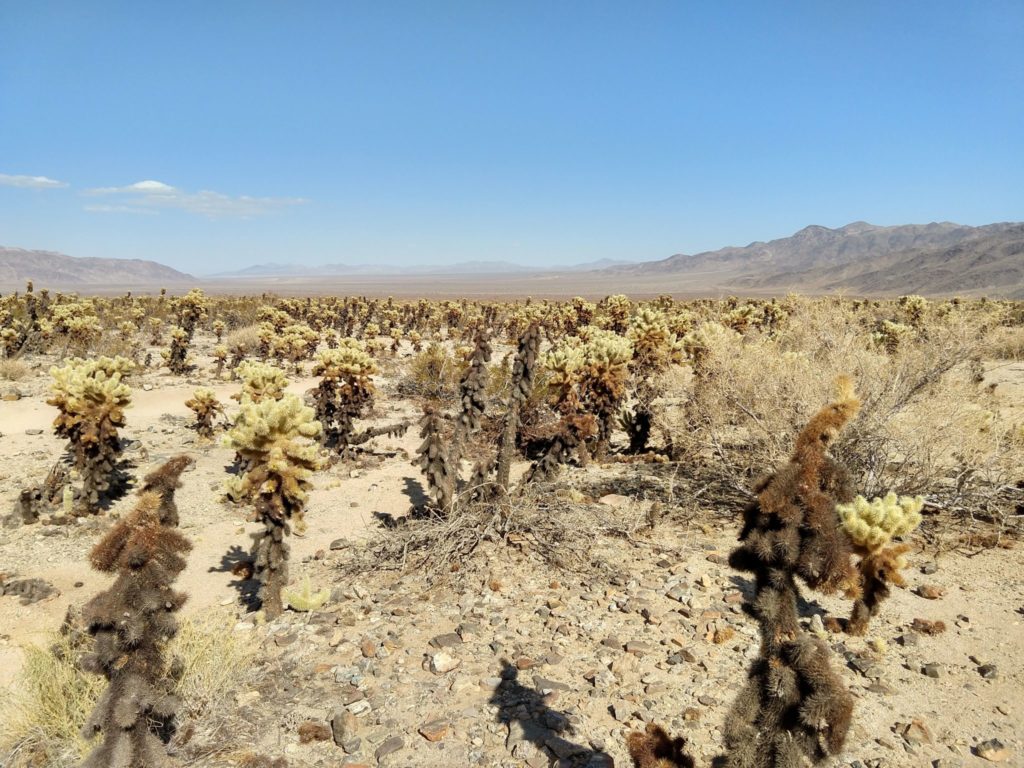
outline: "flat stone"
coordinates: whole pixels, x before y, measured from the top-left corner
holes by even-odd
[[[383,758],[404,748],[404,739],[399,736],[394,736],[389,738],[379,745],[375,751],[375,756],[378,762]]]
[[[439,742],[446,736],[449,728],[448,722],[441,720],[434,720],[419,726],[418,733],[430,742]]]
[[[429,643],[432,647],[440,649],[454,647],[462,644],[463,640],[461,636],[454,632],[437,635],[430,639]]]

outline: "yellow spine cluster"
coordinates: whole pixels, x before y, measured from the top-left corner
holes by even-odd
[[[859,495],[852,503],[836,505],[843,529],[855,545],[871,552],[879,551],[893,538],[905,535],[916,528],[922,520],[921,512],[924,500],[920,497],[899,497],[891,492],[884,497],[875,498],[870,501]]]

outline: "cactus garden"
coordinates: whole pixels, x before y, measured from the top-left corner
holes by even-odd
[[[600,768],[1021,765],[1024,760],[1024,548],[1024,370],[1005,342],[1024,333],[1024,304],[1003,300],[779,298],[680,299],[671,296],[498,300],[208,294],[199,289],[106,296],[74,295],[34,286],[0,296],[3,357],[21,366],[0,401],[0,685],[0,765],[21,768],[193,766],[442,766]]]

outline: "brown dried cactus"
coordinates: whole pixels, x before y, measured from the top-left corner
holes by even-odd
[[[723,768],[799,768],[809,761],[816,763],[840,753],[851,722],[853,700],[829,665],[829,650],[821,641],[803,632],[797,620],[798,576],[810,587],[827,593],[842,588],[850,598],[857,596],[858,576],[852,565],[850,544],[839,528],[836,502],[849,502],[853,496],[845,469],[826,452],[845,424],[857,414],[859,403],[848,380],[842,379],[839,399],[817,413],[800,434],[790,463],[757,485],[758,498],[747,508],[739,546],[730,556],[730,564],[738,570],[754,573],[756,597],[744,607],[758,621],[761,633],[761,653],[751,666],[746,684],[727,715],[724,731],[726,753],[715,763]],[[630,736],[631,746],[641,744],[649,735]]]
[[[421,436],[423,441],[417,451],[417,458],[415,462],[421,469],[426,479],[435,503],[442,512],[449,512],[454,499],[457,479],[454,469],[448,464],[448,453],[445,449],[444,430],[444,418],[436,408],[429,406],[424,409],[424,414],[419,423]]]
[[[186,595],[172,590],[172,583],[187,564],[183,556],[192,546],[171,524],[165,523],[163,509],[169,501],[154,490],[142,493],[134,511],[116,524],[93,549],[89,560],[98,571],[118,574],[111,588],[92,599],[83,610],[84,623],[95,640],[94,651],[82,659],[83,669],[105,676],[110,683],[82,731],[87,738],[102,732],[103,740],[84,761],[81,768],[148,768],[170,764],[158,732],[170,725],[178,705],[165,674],[164,646],[178,631],[174,615],[186,600]],[[165,471],[168,479],[177,470],[163,468],[155,474]]]

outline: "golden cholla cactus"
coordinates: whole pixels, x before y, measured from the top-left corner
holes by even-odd
[[[304,530],[303,512],[313,472],[321,466],[314,440],[319,434],[322,426],[315,419],[313,408],[305,407],[296,395],[286,394],[279,399],[264,399],[258,402],[243,396],[238,418],[225,437],[225,445],[237,452],[247,470],[229,492],[236,492],[242,497],[252,499],[263,529],[255,535],[252,555],[254,575],[261,585],[260,596],[267,617],[278,616],[282,609],[282,590],[287,584],[287,562],[289,550],[284,538],[291,532],[293,523],[298,531]]]
[[[192,366],[188,356],[188,349],[190,337],[186,330],[180,327],[172,327],[171,332],[171,342],[169,348],[161,353],[165,363],[173,374],[182,375],[187,373],[191,370]]]
[[[577,388],[579,381],[580,373],[584,360],[582,350],[577,346],[567,343],[548,352],[543,361],[545,367],[550,375],[547,382],[550,403],[563,412],[567,409],[575,411],[578,406],[579,400]]]
[[[196,430],[203,437],[212,439],[215,429],[215,420],[218,415],[223,413],[223,407],[217,399],[213,390],[206,388],[199,388],[194,391],[193,397],[184,403],[187,407],[196,413]]]
[[[274,336],[272,347],[273,353],[279,360],[291,362],[298,373],[302,361],[310,357],[317,345],[319,338],[316,332],[307,325],[299,324],[293,324],[287,326]]]
[[[907,544],[888,546],[892,539],[911,533],[921,522],[922,497],[899,497],[891,492],[884,497],[868,500],[859,495],[850,503],[837,505],[841,526],[861,558],[857,566],[861,584],[860,595],[855,602],[846,628],[850,634],[861,635],[865,633],[871,617],[879,612],[881,603],[890,594],[889,585],[905,586],[901,571],[906,567],[905,553],[911,548]]]
[[[720,350],[734,341],[739,336],[735,331],[717,322],[704,322],[698,327],[685,335],[682,341],[682,349],[690,363],[696,376],[703,377],[710,373],[709,363],[716,350]]]
[[[878,346],[884,348],[886,352],[892,354],[896,352],[904,338],[908,337],[913,331],[912,327],[904,324],[887,320],[883,320],[877,327],[872,335],[872,341]]]
[[[338,449],[342,454],[347,453],[352,444],[355,419],[360,418],[372,404],[375,390],[371,377],[377,370],[375,362],[358,341],[347,338],[342,340],[339,348],[321,351],[313,368],[313,374],[323,377],[314,392],[317,416],[323,427],[323,442],[326,447]]]
[[[246,397],[257,402],[267,399],[275,400],[280,399],[289,383],[285,373],[275,366],[257,361],[243,361],[236,369],[237,375],[242,381],[243,391],[230,396],[234,399],[240,401]]]
[[[897,497],[896,493],[891,492],[884,497],[876,498],[869,501],[862,496],[857,496],[852,503],[838,505],[837,509],[843,529],[857,548],[870,552],[878,551],[893,539],[904,535],[915,529],[922,520],[921,512],[924,500],[920,497]]]
[[[670,330],[665,312],[645,306],[636,314],[631,321],[627,336],[632,343],[634,367],[645,376],[661,371],[680,358],[682,351],[675,333]]]
[[[134,364],[125,358],[102,357],[88,360],[73,358],[63,366],[52,368],[51,397],[46,401],[60,412],[53,424],[55,434],[68,440],[75,464],[83,479],[83,501],[90,511],[96,512],[102,498],[119,481],[117,465],[121,451],[118,429],[125,424],[124,410],[131,402],[131,389],[122,379],[134,369]]]

